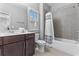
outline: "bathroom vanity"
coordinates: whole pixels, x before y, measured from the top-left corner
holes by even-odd
[[[26,32],[28,33],[17,33],[19,34],[15,33],[6,33],[8,34],[4,33],[6,34],[1,34],[0,37],[0,55],[3,56],[30,56],[34,54],[35,52],[35,34],[30,32]]]

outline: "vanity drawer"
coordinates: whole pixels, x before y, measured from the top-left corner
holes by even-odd
[[[24,40],[24,35],[17,35],[13,36],[10,36],[4,37],[3,42],[4,40],[3,44],[7,44],[15,42]]]
[[[0,38],[0,45],[2,45],[2,38]]]
[[[36,37],[35,36],[34,32],[33,34],[28,34],[26,35],[26,39],[32,38]]]
[[[35,37],[35,34],[33,32],[32,34],[28,34],[29,39],[30,38]]]

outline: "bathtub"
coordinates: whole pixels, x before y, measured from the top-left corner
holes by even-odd
[[[69,54],[70,55],[75,56],[79,56],[79,42],[74,40],[65,39],[61,38],[56,38],[53,43],[53,48],[55,48],[59,50]]]

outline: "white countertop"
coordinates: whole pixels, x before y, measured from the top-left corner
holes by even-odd
[[[22,32],[17,33],[19,32],[14,33],[4,32],[5,33],[0,33],[0,37],[10,36],[17,35],[28,34],[35,33],[33,32],[28,32],[20,33]]]

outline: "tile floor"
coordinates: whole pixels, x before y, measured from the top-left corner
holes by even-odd
[[[38,50],[35,51],[35,55],[33,56],[72,56],[70,55],[69,54],[62,51],[58,50],[54,48],[45,48],[48,49],[44,52],[41,52]]]

